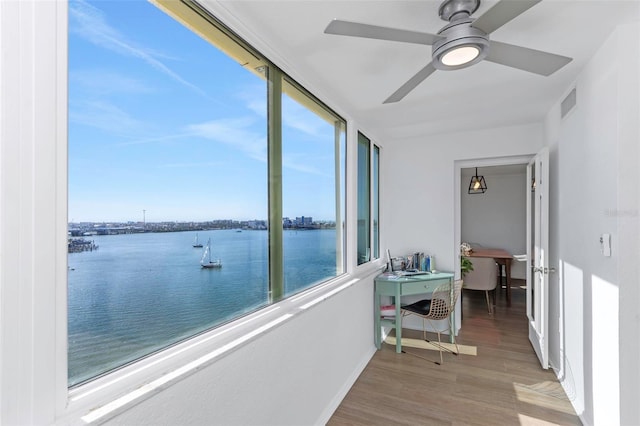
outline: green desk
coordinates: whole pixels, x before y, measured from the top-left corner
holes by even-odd
[[[374,311],[375,343],[377,348],[381,349],[381,326],[386,325],[395,328],[396,338],[396,352],[401,354],[402,350],[401,341],[402,337],[401,296],[407,295],[424,294],[431,293],[438,285],[448,282],[453,287],[454,273],[437,272],[425,274],[403,277],[396,277],[383,274],[376,277],[374,281],[375,288],[374,295]],[[393,296],[396,312],[395,319],[382,319],[380,313],[380,296]],[[451,342],[454,342],[454,313],[450,317],[450,334]]]

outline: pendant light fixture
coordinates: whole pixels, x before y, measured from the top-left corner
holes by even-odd
[[[471,177],[471,179],[468,190],[468,194],[478,194],[483,193],[487,190],[487,186],[485,181],[484,176],[478,176],[477,167],[476,168],[475,175]]]

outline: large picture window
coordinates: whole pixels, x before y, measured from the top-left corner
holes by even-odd
[[[113,2],[72,0],[69,5],[69,125],[68,384],[75,386],[169,346],[275,302],[344,272],[345,121],[298,85],[193,3],[158,2],[164,11],[147,1]]]

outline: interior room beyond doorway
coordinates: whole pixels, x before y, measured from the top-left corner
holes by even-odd
[[[460,181],[460,236],[461,242],[466,242],[474,246],[503,249],[513,255],[526,254],[526,164],[512,164],[493,166],[477,167],[477,175],[484,177],[488,189],[483,193],[468,194],[469,184],[472,178],[476,173],[476,167],[461,168]],[[526,279],[526,273],[525,262],[513,261],[511,268],[511,276],[516,279]]]

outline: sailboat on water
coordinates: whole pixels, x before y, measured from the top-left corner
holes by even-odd
[[[202,248],[203,246],[203,244],[198,242],[198,235],[196,232],[195,239],[193,246],[195,248]]]
[[[211,244],[211,239],[209,238],[201,259],[201,264],[202,268],[209,269],[221,268],[222,266],[221,260],[219,259],[212,260],[211,253],[210,242]]]

